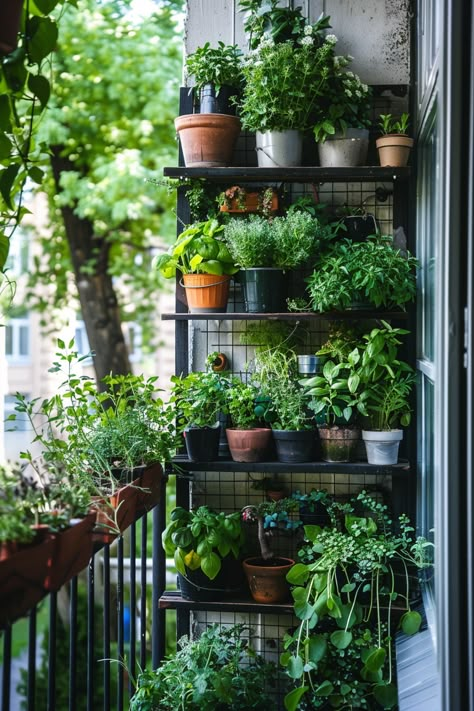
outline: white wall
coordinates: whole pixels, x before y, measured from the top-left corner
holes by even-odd
[[[325,0],[300,0],[296,4],[301,6],[305,15],[314,23],[322,12],[331,16],[332,31],[338,38],[337,50],[339,54],[350,54],[355,58],[350,68],[359,74],[364,82],[372,85],[383,84],[409,84],[410,17],[409,0]],[[208,40],[213,47],[220,40],[227,44],[236,44],[246,49],[242,14],[239,10],[238,0],[188,0],[187,7],[185,50],[188,55]]]

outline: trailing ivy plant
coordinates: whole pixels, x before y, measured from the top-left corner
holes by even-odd
[[[335,708],[369,709],[394,708],[398,700],[393,669],[393,613],[396,606],[401,615],[398,625],[407,635],[415,634],[421,626],[421,615],[413,608],[412,572],[430,566],[429,544],[424,538],[414,538],[414,530],[407,516],[401,514],[395,527],[385,506],[364,491],[345,504],[323,500],[328,509],[331,525],[323,527],[310,525],[304,527],[305,543],[299,552],[300,562],[293,567],[287,578],[293,586],[294,611],[299,621],[297,628],[286,635],[281,662],[296,687],[285,697],[285,708],[290,711],[300,708],[323,708],[328,704]]]

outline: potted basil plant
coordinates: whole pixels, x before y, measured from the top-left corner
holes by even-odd
[[[177,273],[181,274],[180,284],[185,288],[189,308],[192,313],[207,312],[225,312],[228,300],[230,279],[238,270],[226,244],[222,238],[224,227],[215,219],[189,224],[167,252],[156,257],[154,261],[154,267],[166,278],[175,278]]]
[[[404,112],[399,119],[394,118],[391,114],[380,115],[380,120],[379,125],[382,135],[376,139],[376,146],[378,150],[380,166],[403,167],[407,165],[411,149],[413,148],[414,142],[413,138],[408,136],[409,114]]]
[[[244,541],[244,531],[241,520],[240,512],[227,513],[214,511],[206,506],[201,506],[195,510],[188,510],[177,506],[171,513],[170,522],[162,534],[162,544],[167,556],[173,557],[178,574],[181,593],[185,599],[198,600],[212,600],[224,595],[235,594],[240,591],[244,580],[240,556]]]
[[[212,48],[209,42],[196,48],[194,52],[186,57],[185,64],[187,76],[194,77],[195,82],[194,91],[199,100],[199,114],[215,113],[235,115],[235,102],[232,102],[232,97],[238,98],[242,85],[242,52],[237,45],[227,45],[219,40],[216,47]]]

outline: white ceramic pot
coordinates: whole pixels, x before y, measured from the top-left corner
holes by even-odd
[[[398,456],[399,444],[403,437],[403,431],[400,429],[385,431],[362,431],[362,438],[365,443],[368,463],[378,465],[393,465],[398,463]]]
[[[301,132],[296,130],[288,130],[279,132],[281,131],[256,132],[256,147],[258,163],[258,167],[292,167],[301,165],[303,136]]]
[[[322,143],[318,143],[318,149],[320,164],[323,167],[353,167],[366,164],[369,139],[369,133],[367,129],[354,129],[348,128],[345,135],[340,134],[336,134],[332,137],[330,136]]]

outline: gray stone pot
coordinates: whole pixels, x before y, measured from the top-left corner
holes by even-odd
[[[333,137],[329,137],[322,143],[318,143],[319,160],[322,167],[352,167],[366,164],[369,138],[368,130],[364,129],[352,129],[348,128],[344,137],[338,133]]]

